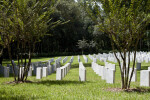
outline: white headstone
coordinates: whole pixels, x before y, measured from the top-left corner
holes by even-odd
[[[37,67],[36,70],[36,79],[41,79],[42,77],[42,68],[41,67]]]
[[[4,67],[4,77],[9,77],[9,67]]]
[[[141,70],[140,73],[140,86],[146,86],[150,87],[150,70]]]
[[[148,67],[148,70],[150,70],[150,67]]]
[[[62,80],[62,72],[61,68],[57,68],[56,75],[56,80]]]
[[[106,80],[107,78],[106,82],[109,83],[113,84],[115,81],[115,70],[112,69],[108,69],[107,72],[106,78],[107,76]]]
[[[104,80],[105,80],[106,69],[103,65],[102,71],[103,69],[102,74],[102,75],[101,79]]]
[[[79,65],[79,81],[86,81],[86,68],[84,67],[82,62],[80,62]]]
[[[137,69],[135,67],[133,74],[131,81],[134,82],[138,81],[137,80]],[[129,79],[130,77],[132,72],[132,68],[130,68],[129,71]]]
[[[96,64],[97,60],[96,58],[95,58],[93,58],[93,62],[95,62]]]
[[[48,73],[47,67],[43,67],[43,71],[42,69],[43,73],[42,71],[42,77],[47,77]]]
[[[32,67],[30,67],[28,72],[28,76],[32,76]]]
[[[68,63],[67,64],[59,68],[57,68],[56,75],[56,80],[62,80],[67,74],[70,68],[70,65],[72,64]]]
[[[48,74],[49,76],[52,72],[52,65],[48,64],[47,66]]]
[[[24,67],[20,67],[19,78],[21,78],[23,76],[24,72]]]

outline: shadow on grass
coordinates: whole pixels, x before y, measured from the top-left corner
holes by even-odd
[[[44,81],[32,82],[28,84],[41,84],[49,86],[54,85],[70,85],[68,84],[73,85],[77,85],[82,84],[89,83],[89,81],[84,82],[76,81],[63,80],[59,81],[55,80],[42,80]]]
[[[125,90],[125,92],[129,93],[133,92],[142,93],[150,93],[150,88],[148,87],[135,87],[137,88],[129,89]]]
[[[139,94],[146,93],[150,93],[150,87],[138,87],[134,88],[127,89],[115,88],[110,88],[106,89],[107,91],[116,92],[120,92],[133,93],[141,93]]]
[[[35,82],[29,81],[22,83],[23,82],[17,83],[13,82],[9,82],[9,84],[12,84],[14,86],[21,84],[27,83],[28,84],[35,84],[40,85],[40,84],[48,86],[55,85],[76,85],[83,84],[83,85],[87,83],[92,83],[89,81],[83,82],[79,81],[75,81],[63,80],[60,81],[56,80],[43,80],[41,81]],[[1,99],[0,98],[0,100],[1,100]]]
[[[28,80],[24,82],[19,81],[21,82],[16,82],[14,81],[10,82],[6,82],[2,85],[6,85],[9,84],[13,86],[15,86],[26,83],[27,84],[31,84],[42,85],[40,84],[48,86],[55,85],[77,85],[81,84],[84,85],[88,83],[93,83],[90,81],[83,82],[79,81],[75,81],[65,80],[48,80],[34,81],[30,81]]]
[[[0,90],[0,100],[23,100],[34,99],[38,99],[42,98],[43,99],[45,97],[36,97],[38,96],[34,97],[31,97],[23,95],[16,95],[15,93],[4,91],[6,90]]]
[[[148,67],[150,66],[141,66],[141,70],[148,70]]]
[[[79,64],[73,64],[72,66],[71,64],[71,68],[79,68]],[[84,63],[82,64],[86,67],[91,67],[91,63]]]

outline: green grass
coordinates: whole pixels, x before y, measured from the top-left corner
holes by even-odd
[[[15,99],[24,100],[30,99],[47,100],[137,100],[148,100],[150,97],[150,88],[143,88],[149,90],[146,92],[127,92],[123,91],[117,92],[108,91],[107,89],[112,88],[120,88],[121,86],[120,74],[118,66],[117,67],[115,77],[115,84],[108,84],[103,80],[92,70],[91,65],[91,61],[88,57],[88,63],[84,62],[83,56],[80,56],[80,58],[86,68],[87,72],[87,81],[85,82],[79,82],[79,66],[77,58],[77,56],[74,56],[74,61],[72,64],[71,69],[64,79],[61,81],[56,81],[56,74],[54,73],[45,78],[40,79],[42,80],[38,80],[34,77],[36,76],[28,77],[28,80],[32,81],[32,83],[9,84],[5,83],[8,82],[13,81],[13,77],[6,78],[0,77],[0,100],[8,100],[6,99],[13,100],[17,100]],[[137,74],[138,78],[137,77],[137,82],[132,82],[131,84],[131,88],[138,88],[140,79],[139,78],[140,74],[138,70]],[[34,62],[39,61],[49,60],[51,58],[40,58],[36,59],[33,59]],[[150,66],[150,63],[146,64],[147,63],[142,63],[142,69],[147,69],[148,66]],[[103,65],[105,63],[98,61],[98,65],[99,64]],[[70,56],[65,64],[69,61],[70,61],[71,56]],[[4,63],[6,64],[8,62],[7,59]],[[63,59],[65,56],[61,58]]]

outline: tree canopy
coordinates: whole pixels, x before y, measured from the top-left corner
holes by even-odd
[[[102,0],[98,1],[92,0],[92,2],[87,2],[87,3],[86,7],[90,17],[96,23],[99,30],[101,32],[108,34],[108,35],[110,39],[113,51],[116,57],[119,64],[121,75],[122,83],[122,87],[123,89],[130,88],[130,84],[133,73],[135,66],[135,61],[137,48],[139,40],[145,35],[146,29],[148,25],[150,22],[150,6],[149,8],[150,1],[148,0],[141,0],[137,1],[133,0],[129,1],[131,0]],[[130,60],[130,56],[131,52],[134,52],[134,59],[132,68],[133,68],[131,75],[132,76],[129,76]],[[119,52],[120,56],[117,55],[117,52]],[[123,67],[121,67],[121,63],[123,63]],[[125,62],[129,61],[128,62],[128,63]],[[99,5],[101,4],[102,6]],[[121,56],[121,60],[120,58]]]

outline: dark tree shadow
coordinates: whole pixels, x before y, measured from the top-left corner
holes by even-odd
[[[84,82],[76,81],[62,80],[61,81],[55,80],[42,80],[44,81],[32,82],[28,83],[31,84],[41,84],[49,86],[54,85],[70,85],[68,84],[77,85],[82,84],[89,83],[89,81]]]
[[[142,93],[150,93],[150,87],[136,87],[136,88],[124,90],[125,92],[129,93],[133,92]]]
[[[141,70],[147,70],[149,66],[141,66]]]
[[[91,63],[83,63],[84,67],[91,67]],[[79,64],[74,64],[70,66],[72,67],[70,68],[79,68]]]
[[[76,81],[62,80],[48,80],[34,81],[26,80],[28,81],[22,82],[23,81],[16,82],[14,81],[10,82],[6,82],[2,84],[4,85],[8,85],[8,84],[13,86],[17,86],[17,85],[26,83],[29,84],[34,84],[38,85],[42,84],[47,86],[56,85],[74,85],[72,86],[77,85],[81,84],[84,85],[88,83],[94,83],[90,81],[80,82],[82,81]]]
[[[10,94],[10,92],[6,92],[6,90],[0,90],[0,100],[28,100],[29,98],[32,99],[38,99],[43,98],[41,99],[46,98],[44,96],[40,97],[36,96],[37,97],[32,97],[24,95],[15,95],[15,92],[11,92]]]
[[[41,99],[47,98],[43,96],[41,97],[35,96],[37,97],[33,97],[22,95],[15,95],[15,93],[11,93],[7,94],[9,93],[4,90],[0,90],[0,100],[28,100],[29,98],[32,99],[36,99],[34,100],[39,99],[43,98]]]
[[[83,65],[86,67],[91,67],[91,63],[84,63]]]
[[[71,69],[74,68],[79,68],[79,64],[73,64],[72,66],[71,64]]]

